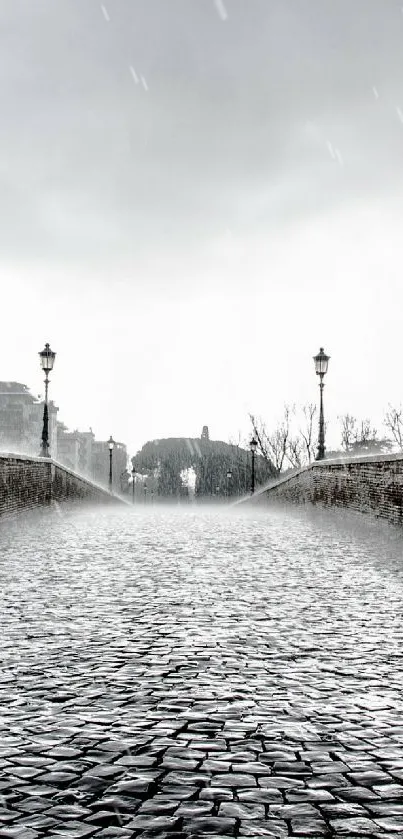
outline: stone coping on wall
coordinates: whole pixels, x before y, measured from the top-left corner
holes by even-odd
[[[48,462],[52,460],[49,458],[44,458],[39,456],[35,456],[27,454],[18,453],[1,451],[0,454],[0,458],[9,459],[13,459],[25,461],[43,462],[44,461]]]
[[[311,470],[317,468],[322,468],[330,466],[347,466],[362,463],[379,463],[386,462],[403,461],[403,451],[397,453],[379,454],[371,455],[343,456],[332,458],[325,458],[319,461],[313,461],[309,464],[291,471],[282,477],[280,477],[260,488],[255,492],[253,496],[248,496],[235,503],[241,503],[249,501],[279,486],[284,484],[298,476]]]
[[[39,456],[10,452],[1,451],[0,454],[0,459],[12,459],[26,462],[47,463],[56,468],[60,468],[66,473],[90,487],[95,488],[103,493],[108,497],[112,496],[123,503],[130,503],[116,493],[110,493],[108,489],[85,476],[84,476],[52,458],[47,458]]]
[[[403,451],[402,452],[369,455],[343,456],[332,458],[326,458],[320,461],[314,461],[308,466],[313,467],[319,467],[324,464],[329,465],[351,464],[363,462],[363,463],[370,462],[384,462],[399,461],[403,460]]]
[[[115,493],[110,493],[108,489],[100,484],[77,472],[67,467],[63,464],[55,460],[46,458],[36,458],[40,461],[49,460],[53,466],[62,469],[66,473],[75,478],[86,484],[90,487],[96,488],[107,495],[115,495]]]

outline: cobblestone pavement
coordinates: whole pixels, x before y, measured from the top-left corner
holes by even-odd
[[[1,524],[0,589],[2,593],[0,671],[0,837],[97,837],[277,837],[392,837],[403,831],[403,699],[402,654],[403,533],[392,528],[308,513],[186,513],[175,511],[61,513]]]

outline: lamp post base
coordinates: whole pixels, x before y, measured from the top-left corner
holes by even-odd
[[[45,388],[45,399],[43,415],[43,427],[41,441],[41,452],[40,456],[48,458],[50,457],[49,444],[49,429],[48,406],[47,400],[48,396],[48,375],[46,375]]]

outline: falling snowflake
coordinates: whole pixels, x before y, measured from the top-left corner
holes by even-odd
[[[223,0],[214,0],[216,9],[218,14],[223,21],[227,20],[228,16],[227,10],[226,9]]]
[[[379,95],[378,91],[376,87],[374,87],[372,88],[374,95],[375,99],[379,99]]]
[[[396,107],[396,112],[400,121],[403,123],[403,113],[400,107]]]
[[[141,81],[144,89],[147,91],[149,90],[147,83],[144,77],[145,76],[141,76]]]
[[[110,20],[110,18],[107,10],[104,5],[101,5],[101,8],[105,19],[108,23]]]

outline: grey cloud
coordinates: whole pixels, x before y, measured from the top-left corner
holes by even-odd
[[[99,2],[78,0],[4,0],[0,13],[4,49],[0,57],[1,149],[0,239],[1,251],[18,259],[44,259],[93,265],[127,263],[154,249],[190,248],[227,227],[239,231],[282,225],[311,213],[322,213],[345,200],[359,200],[374,192],[394,191],[403,128],[395,111],[401,92],[399,88],[403,18],[399,4],[359,0],[226,0],[228,19],[221,21],[211,0],[104,0],[110,20],[105,21]],[[327,140],[342,152],[344,168],[330,158]],[[135,84],[129,66],[146,78],[149,91]],[[379,101],[372,95],[373,84],[379,89]]]

